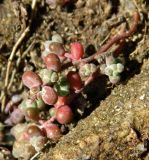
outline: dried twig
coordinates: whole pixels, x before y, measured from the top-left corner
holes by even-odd
[[[13,59],[16,53],[16,52],[23,41],[24,39],[27,35],[29,33],[32,21],[32,19],[33,19],[36,8],[37,0],[33,0],[32,3],[32,13],[30,22],[28,26],[23,32],[19,39],[18,40],[15,44],[9,57],[6,70],[6,74],[4,83],[4,87],[5,91],[2,92],[1,93],[1,97],[2,103],[1,110],[3,111],[5,106],[5,102],[6,98],[4,98],[5,96],[5,92],[7,90],[9,78],[10,70],[12,62]]]
[[[4,82],[5,88],[6,88],[8,84],[9,75],[10,71],[10,66],[11,68],[12,61],[19,46],[22,42],[26,36],[29,31],[30,31],[30,27],[28,26],[22,34],[14,46],[12,51],[8,60],[6,72],[5,83]]]

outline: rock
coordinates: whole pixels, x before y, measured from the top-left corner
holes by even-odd
[[[131,78],[127,84],[122,84],[118,86],[112,91],[111,95],[104,100],[96,110],[92,112],[90,116],[80,121],[76,127],[71,131],[67,135],[63,136],[59,143],[57,143],[55,147],[50,149],[47,153],[41,155],[39,160],[65,160],[94,159],[98,160],[99,159],[113,160],[126,159],[128,160],[133,159],[137,160],[143,158],[147,158],[147,146],[149,142],[149,105],[149,68],[149,60],[145,60],[141,73]]]

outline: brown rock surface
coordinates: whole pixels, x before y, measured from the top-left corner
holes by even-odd
[[[149,142],[149,106],[149,60],[145,60],[141,73],[135,76],[125,85],[121,84],[113,90],[111,94],[105,101],[101,102],[100,106],[89,116],[83,120],[81,120],[75,128],[60,140],[60,141],[55,147],[50,149],[48,153],[41,155],[40,160],[80,160],[91,159],[100,160],[104,159],[109,160],[130,160],[147,159],[149,158],[148,151],[147,147]]]

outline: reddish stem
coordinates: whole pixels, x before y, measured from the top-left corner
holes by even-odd
[[[55,121],[56,117],[54,116],[49,119],[45,121],[43,120],[39,120],[39,124],[42,125],[39,127],[43,128],[46,128],[47,126]]]
[[[130,36],[136,31],[137,27],[140,17],[138,12],[135,12],[133,16],[133,23],[131,27],[128,31],[124,32],[123,32],[119,35],[115,36],[112,38],[104,45],[93,55],[87,58],[81,60],[76,63],[77,64],[81,65],[83,63],[88,63],[93,60],[97,58],[95,57],[99,57],[100,54],[105,53],[106,53],[107,50],[115,43],[119,43],[120,46],[118,47],[116,51],[116,55],[118,55],[117,51],[118,52],[121,49],[125,42],[125,38],[128,38]],[[84,87],[80,90],[80,92],[72,94],[73,95],[70,95],[68,99],[69,99],[69,103],[71,103],[71,102],[85,87],[94,80],[97,70],[85,81],[85,83]]]
[[[102,53],[107,51],[114,43],[118,43],[118,42],[122,41],[130,36],[136,31],[137,27],[140,17],[138,12],[135,12],[133,16],[133,23],[129,30],[125,32],[123,32],[119,35],[117,35],[113,37],[104,45],[93,55],[87,58],[81,59],[83,60],[78,61],[78,63],[83,63],[81,62],[85,63],[88,63],[93,60],[97,58],[95,57],[99,57],[100,53],[101,55]]]
[[[82,92],[85,88],[85,87],[91,83],[98,75],[99,77],[98,69],[93,73],[86,79],[83,87],[77,92],[75,92],[69,95],[67,99],[67,103],[69,104],[74,100],[72,99],[76,98],[76,96]]]

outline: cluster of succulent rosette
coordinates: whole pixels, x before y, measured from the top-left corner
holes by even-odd
[[[15,137],[12,153],[15,158],[19,158],[30,159],[35,153],[40,151],[44,147],[48,140],[55,141],[59,140],[63,133],[63,126],[72,123],[73,119],[75,116],[71,105],[76,96],[92,81],[98,76],[102,74],[107,76],[112,84],[117,84],[120,80],[121,74],[124,70],[124,64],[114,53],[123,47],[121,44],[135,31],[140,18],[137,10],[133,15],[133,22],[129,30],[118,35],[112,37],[94,54],[88,57],[85,53],[84,46],[79,42],[75,42],[71,43],[67,51],[64,45],[63,40],[60,35],[56,34],[52,36],[51,40],[44,41],[41,45],[41,59],[44,67],[34,71],[32,70],[25,70],[22,76],[22,82],[27,90],[23,99],[18,95],[14,95],[5,107],[5,113],[10,116],[5,121],[5,125],[12,126],[11,133]],[[45,0],[49,7],[54,9],[58,6],[62,6],[71,2],[70,0]],[[115,45],[114,51],[111,49]],[[2,128],[0,123],[0,129]]]
[[[13,155],[17,158],[20,154],[20,146],[24,143],[27,147],[32,153],[41,150],[47,141],[47,139],[58,140],[62,135],[61,129],[61,125],[65,125],[72,122],[74,115],[71,106],[71,101],[73,100],[73,96],[81,92],[88,83],[93,80],[95,72],[97,74],[101,73],[107,75],[112,83],[117,83],[120,79],[120,74],[124,69],[123,64],[116,58],[111,55],[107,56],[103,64],[98,65],[93,62],[89,63],[86,63],[82,61],[85,54],[83,45],[78,42],[74,42],[70,44],[69,52],[66,52],[64,47],[62,38],[58,34],[54,34],[51,41],[49,40],[42,43],[41,52],[41,58],[45,67],[34,72],[30,70],[25,71],[22,76],[22,81],[28,90],[26,94],[25,99],[22,100],[14,96],[13,99],[14,102],[17,106],[11,113],[9,118],[5,122],[6,124],[13,125],[11,132],[16,140],[13,147]],[[8,103],[5,110],[7,114],[10,109],[10,104]]]

